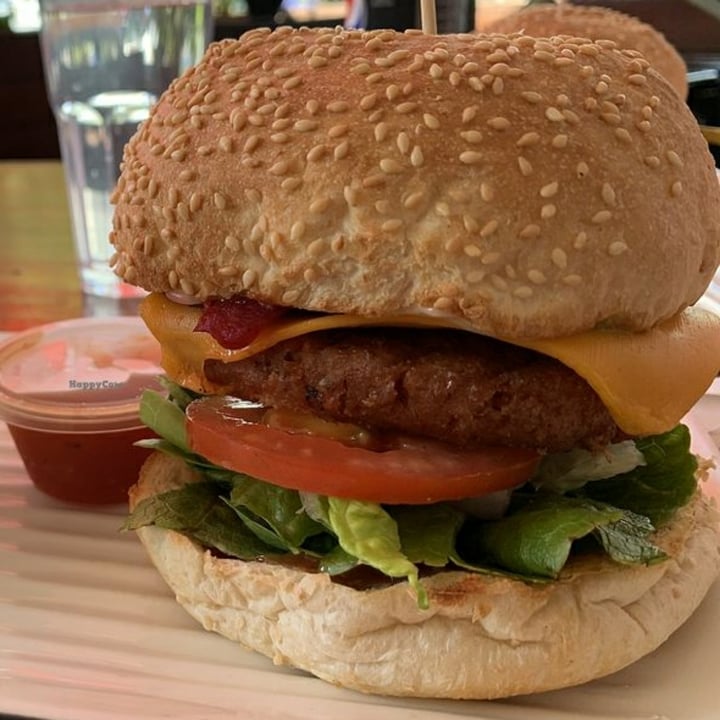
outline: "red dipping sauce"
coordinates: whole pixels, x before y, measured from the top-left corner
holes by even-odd
[[[0,346],[0,419],[6,422],[30,477],[38,489],[59,500],[90,505],[126,502],[128,489],[136,480],[141,465],[150,452],[132,444],[153,434],[138,420],[139,397],[145,388],[158,389],[157,377],[161,372],[159,346],[139,318],[118,318],[84,318],[43,326],[15,336]]]

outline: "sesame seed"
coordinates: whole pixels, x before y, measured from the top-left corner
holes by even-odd
[[[389,200],[380,200],[375,203],[374,207],[379,214],[389,214],[391,207]]]
[[[536,104],[542,102],[542,97],[539,93],[532,91],[525,91],[521,93],[521,97],[528,102],[532,104]]]
[[[610,184],[604,182],[601,193],[602,198],[607,205],[612,206],[616,205],[616,194],[614,190]]]
[[[565,269],[567,266],[567,256],[564,250],[558,247],[557,247],[552,250],[551,259],[554,265],[561,269]]]
[[[349,149],[349,141],[345,140],[335,147],[333,151],[333,156],[335,160],[339,160],[344,158],[348,155]]]
[[[571,274],[563,277],[562,280],[563,283],[569,286],[575,287],[580,285],[582,282],[582,277],[576,274]]]
[[[374,92],[361,98],[359,105],[362,110],[366,111],[372,109],[376,104],[377,100],[377,96]]]
[[[312,202],[309,207],[309,212],[312,214],[321,214],[325,212],[328,208],[330,204],[329,198],[321,198]]]
[[[533,173],[533,168],[531,164],[527,159],[520,155],[517,160],[520,171],[523,176],[528,176]]]
[[[221,193],[217,192],[213,194],[213,199],[215,207],[220,210],[226,210],[228,203],[228,199]]]
[[[349,206],[353,207],[357,205],[359,200],[359,193],[357,189],[352,187],[348,185],[343,188],[343,194],[344,198]]]
[[[403,202],[405,208],[412,209],[418,206],[422,201],[424,197],[424,192],[420,191],[412,193],[405,198]]]
[[[592,218],[592,223],[597,224],[601,224],[607,222],[612,219],[612,212],[608,210],[601,210],[596,213]]]
[[[519,286],[513,291],[513,295],[521,299],[527,299],[533,296],[533,291],[531,287],[525,286]]]
[[[545,283],[547,280],[546,276],[539,270],[535,269],[530,269],[527,273],[528,279],[533,283],[539,285]]]
[[[294,76],[289,78],[284,82],[282,86],[284,90],[290,90],[295,88],[299,86],[303,81],[300,76]]]
[[[395,84],[390,84],[386,89],[385,93],[388,100],[393,101],[400,95],[401,91],[399,86]]]
[[[476,130],[472,130],[468,131],[461,131],[460,135],[462,139],[471,144],[479,144],[482,140],[483,137],[481,132]]]
[[[481,257],[482,253],[481,249],[476,245],[469,244],[469,245],[464,246],[463,250],[465,254],[471,257]]]
[[[195,191],[191,196],[189,202],[189,207],[190,211],[194,213],[201,209],[204,201],[204,198],[202,194]]]
[[[318,121],[310,119],[303,119],[296,121],[293,125],[293,127],[296,131],[304,133],[313,131],[317,129],[319,124]]]
[[[191,281],[185,279],[180,280],[180,285],[182,292],[188,295],[195,295],[195,288]]]
[[[315,162],[319,160],[325,153],[327,149],[325,145],[315,145],[306,155],[306,160],[310,162]]]
[[[643,159],[645,163],[652,168],[658,168],[661,163],[660,157],[655,156],[648,156]]]
[[[682,194],[683,188],[681,181],[677,180],[672,183],[670,190],[672,197],[678,197]]]
[[[235,236],[229,235],[224,239],[224,244],[226,248],[234,252],[239,251],[241,246],[239,240]]]
[[[308,63],[309,66],[315,69],[327,66],[328,62],[327,58],[321,55],[314,55],[309,58]]]
[[[403,166],[397,161],[391,158],[382,158],[379,164],[382,171],[391,174],[395,174],[403,172]]]
[[[387,137],[389,133],[389,126],[386,122],[381,122],[374,126],[374,137],[377,142],[383,142]]]
[[[499,222],[496,220],[491,220],[483,226],[480,232],[480,236],[483,238],[487,237],[493,234],[497,230],[499,226]]]
[[[394,232],[400,229],[403,225],[403,221],[400,219],[390,219],[382,223],[381,228],[382,232]]]
[[[565,118],[562,112],[556,108],[551,106],[545,110],[545,114],[546,118],[552,122],[562,122]]]
[[[291,107],[289,103],[286,102],[281,104],[275,109],[274,113],[274,117],[281,119],[286,118],[291,112]]]
[[[560,149],[566,147],[568,143],[568,136],[564,134],[559,134],[553,137],[552,143],[553,147]]]
[[[601,80],[595,86],[595,92],[600,95],[607,93],[609,91],[609,87],[606,82]]]
[[[418,105],[414,102],[404,102],[397,105],[395,109],[397,113],[404,114],[408,114],[415,111]]]
[[[534,238],[539,236],[541,232],[540,226],[536,224],[528,224],[519,232],[519,236],[524,239],[529,239]]]
[[[539,193],[541,197],[546,198],[554,197],[557,193],[559,188],[559,183],[556,181],[545,185],[540,189]]]
[[[289,177],[284,179],[281,183],[281,188],[284,190],[289,192],[295,190],[300,187],[302,183],[302,179],[298,177]]]
[[[398,148],[402,154],[407,154],[410,149],[410,138],[406,132],[400,132],[397,137],[396,142]]]
[[[341,137],[346,134],[349,130],[349,125],[345,123],[333,125],[328,131],[328,137],[335,139]]]
[[[516,147],[524,147],[531,146],[537,144],[540,140],[540,135],[536,132],[527,132],[521,136],[521,137],[516,143]]]
[[[476,233],[479,229],[479,224],[472,216],[465,214],[463,217],[463,224],[465,228],[468,233]]]
[[[615,134],[618,139],[623,142],[628,143],[632,143],[632,138],[630,134],[627,129],[621,127],[615,129]]]
[[[248,288],[255,284],[257,280],[257,272],[252,269],[248,269],[243,272],[242,278],[242,283],[243,287]]]
[[[576,173],[579,178],[583,178],[588,175],[589,171],[589,166],[584,162],[580,162],[576,167]]]
[[[280,160],[271,166],[268,171],[272,174],[278,176],[286,174],[289,170],[290,166],[288,160]]]
[[[683,167],[683,163],[679,155],[674,151],[670,150],[666,152],[666,157],[669,163],[675,167],[679,168]]]
[[[438,119],[433,115],[426,112],[423,116],[423,120],[426,126],[430,129],[436,130],[440,128],[440,123]]]
[[[482,82],[478,77],[474,76],[470,76],[468,79],[468,83],[473,90],[477,92],[481,92],[484,90],[484,86]]]
[[[488,120],[487,123],[488,126],[495,130],[502,131],[507,129],[511,127],[510,121],[503,117],[495,117]]]
[[[378,83],[382,81],[384,77],[383,73],[379,72],[375,72],[370,74],[366,76],[366,82],[369,84],[374,84]]]
[[[464,108],[462,115],[462,123],[466,124],[472,121],[476,116],[479,109],[477,105],[467,106],[469,107]]]
[[[445,202],[439,202],[435,204],[435,209],[438,214],[444,217],[450,217],[451,213],[449,205]]]
[[[477,164],[481,162],[483,158],[482,153],[475,151],[463,151],[459,156],[459,160],[464,164]]]
[[[370,73],[371,67],[367,62],[361,62],[350,68],[350,72],[357,74],[365,75]]]
[[[246,141],[243,147],[243,152],[248,154],[253,152],[260,144],[262,140],[261,136],[257,135],[250,135]]]
[[[546,204],[542,206],[540,214],[542,219],[549,219],[555,216],[557,212],[557,207],[553,204]]]
[[[576,249],[582,249],[586,245],[587,239],[587,233],[580,231],[574,240],[573,247]]]
[[[364,188],[368,188],[379,187],[385,183],[385,175],[377,173],[376,174],[368,176],[363,179],[362,184]]]
[[[413,149],[411,153],[410,159],[412,167],[421,167],[424,163],[424,156],[420,146],[416,145]]]
[[[495,196],[494,190],[490,184],[486,182],[481,182],[480,187],[480,195],[483,201],[487,202],[491,202]]]

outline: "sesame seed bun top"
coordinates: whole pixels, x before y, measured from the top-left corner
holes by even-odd
[[[467,319],[480,331],[503,337],[553,337],[603,324],[644,330],[699,298],[717,266],[720,241],[720,191],[706,143],[685,103],[636,51],[618,50],[611,41],[495,35],[428,36],[415,32],[284,29],[258,30],[211,46],[202,62],[173,83],[126,148],[122,172],[113,200],[117,204],[111,240],[117,251],[112,261],[118,276],[156,292],[178,291],[201,298],[242,292],[269,302],[323,311],[368,314],[438,311]]]
[[[687,96],[688,89],[686,64],[678,52],[667,40],[664,35],[650,25],[622,12],[603,7],[579,6],[565,3],[529,6],[489,24],[484,30],[493,33],[510,33],[521,31],[535,37],[547,37],[557,35],[583,36],[592,39],[611,39],[621,48],[630,48],[640,51],[655,70],[665,77],[683,99]]]

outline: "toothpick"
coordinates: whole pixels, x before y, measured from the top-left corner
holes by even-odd
[[[421,0],[421,27],[423,32],[427,34],[437,34],[437,21],[435,0]]]

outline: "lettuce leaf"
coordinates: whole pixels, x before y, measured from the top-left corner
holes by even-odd
[[[588,483],[577,491],[579,495],[625,509],[646,517],[657,527],[669,521],[677,510],[688,503],[697,489],[696,471],[698,466],[697,459],[690,451],[690,434],[686,425],[679,425],[672,430],[661,435],[638,439],[636,445],[645,458],[645,465],[608,479]]]
[[[613,559],[625,563],[646,563],[664,559],[665,555],[647,539],[654,529],[646,518],[602,503],[582,498],[572,498],[548,493],[530,499],[513,512],[500,520],[467,525],[460,540],[461,550],[469,560],[507,569],[522,576],[556,578],[567,561],[574,541],[590,536],[595,538]]]
[[[183,409],[195,396],[168,382],[169,398],[148,390],[143,397],[141,417],[160,437],[141,444],[181,458],[201,473],[204,480],[141,502],[124,525],[126,530],[153,524],[185,533],[205,546],[244,560],[285,553],[301,553],[316,559],[322,571],[338,575],[364,563],[392,578],[406,578],[417,594],[420,606],[427,605],[427,596],[420,579],[420,568],[454,566],[481,573],[502,574],[528,581],[546,581],[558,575],[576,545],[580,550],[590,543],[620,563],[647,564],[663,560],[666,555],[649,540],[655,524],[667,521],[695,493],[697,463],[689,450],[689,432],[683,425],[661,436],[642,439],[611,452],[613,468],[633,468],[607,479],[607,468],[583,454],[568,455],[550,467],[547,486],[528,485],[514,493],[508,513],[499,520],[487,521],[469,515],[456,504],[445,503],[417,506],[390,506],[287,490],[217,466],[190,451],[186,435]]]

